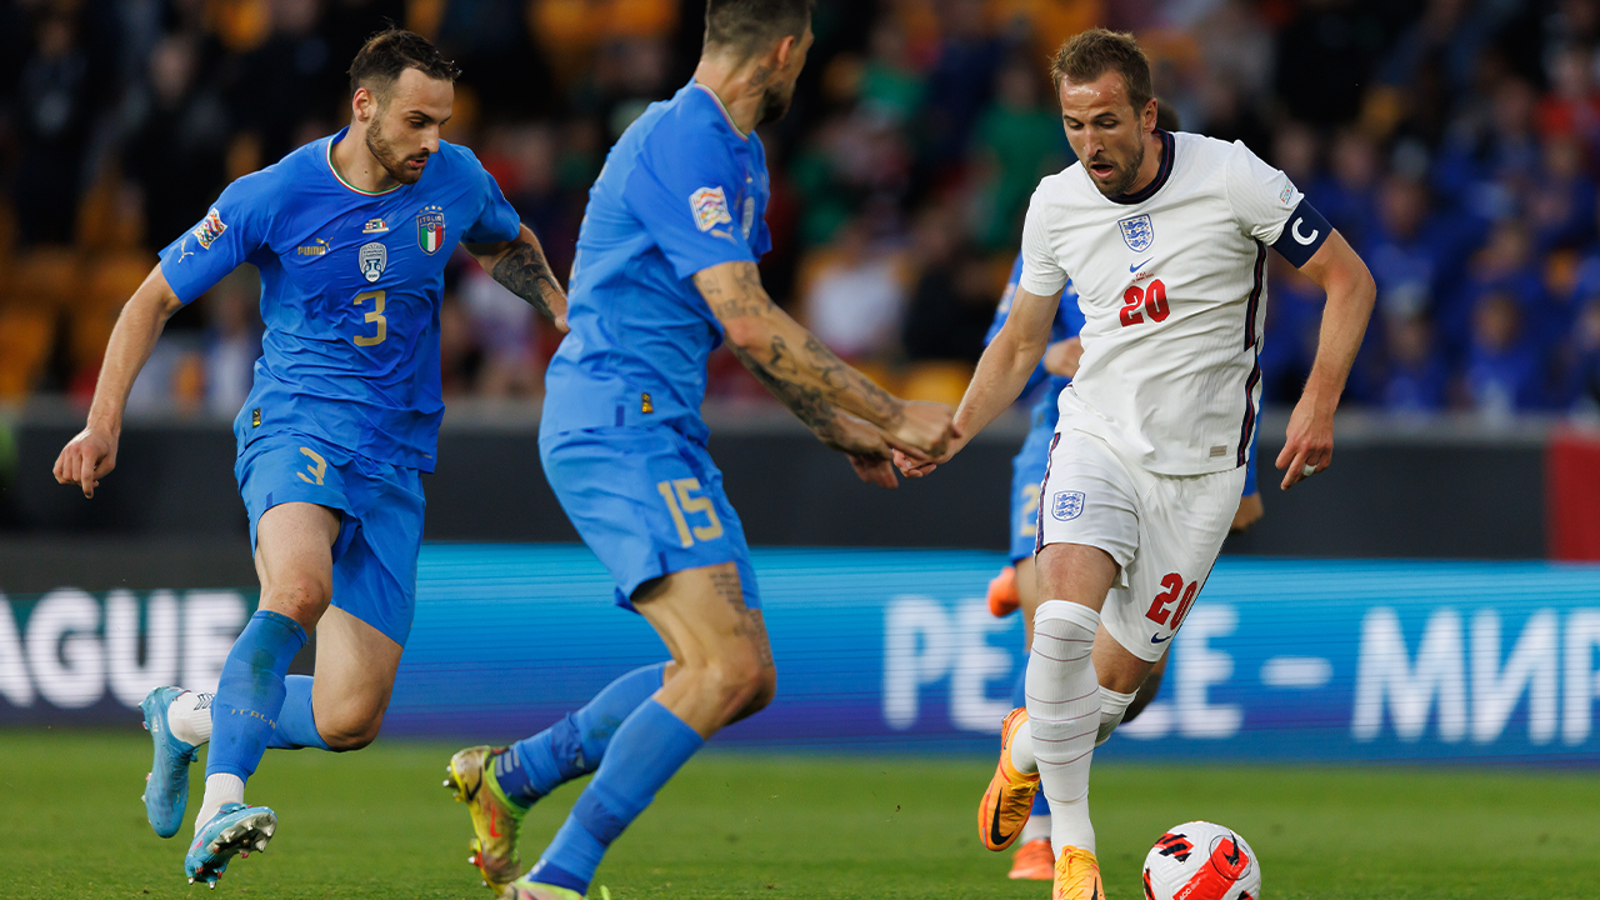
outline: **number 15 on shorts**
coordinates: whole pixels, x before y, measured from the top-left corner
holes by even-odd
[[[724,530],[710,498],[702,496],[691,496],[691,492],[702,490],[697,478],[685,478],[659,482],[656,486],[668,508],[683,548],[690,548],[696,540],[707,541],[722,537]],[[687,517],[692,514],[704,514],[708,524],[691,526]]]

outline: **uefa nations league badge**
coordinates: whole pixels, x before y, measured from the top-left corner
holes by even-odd
[[[432,254],[436,252],[445,244],[445,217],[441,206],[431,205],[423,208],[416,217],[418,241],[419,246],[425,253]]]

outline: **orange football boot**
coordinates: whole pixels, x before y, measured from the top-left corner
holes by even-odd
[[[1055,862],[1052,900],[1106,900],[1096,856],[1093,852],[1068,846]]]
[[[1044,838],[1024,842],[1014,854],[1012,866],[1007,877],[1014,880],[1052,880],[1054,876],[1054,856],[1049,838]]]
[[[987,594],[988,607],[992,615],[998,618],[1004,617],[1019,609],[1020,597],[1016,583],[1016,566],[1007,566],[989,583]]]
[[[983,796],[978,813],[979,837],[984,846],[993,851],[1004,850],[1015,841],[1030,816],[1034,795],[1039,786],[1039,774],[1025,774],[1016,769],[1011,763],[1011,741],[1019,729],[1027,726],[1029,720],[1026,708],[1016,708],[1002,721],[1001,752],[995,773]]]

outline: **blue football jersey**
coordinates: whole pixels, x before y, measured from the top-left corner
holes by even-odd
[[[202,222],[161,251],[161,271],[181,301],[190,303],[242,262],[254,263],[261,275],[261,315],[266,328],[252,390],[233,426],[241,449],[263,435],[284,432],[306,433],[372,459],[432,472],[441,417],[439,314],[445,266],[456,243],[514,240],[520,232],[520,218],[471,151],[442,141],[416,183],[373,194],[347,185],[332,166],[331,150],[349,129],[294,150],[276,164],[229,184]]]
[[[588,428],[631,425],[667,425],[700,442],[707,434],[699,412],[706,388],[706,358],[723,340],[723,328],[691,280],[695,273],[726,262],[755,262],[772,246],[764,217],[770,194],[765,154],[759,136],[739,134],[716,94],[692,80],[669,100],[652,104],[617,140],[590,194],[569,282],[568,333],[548,367],[541,433],[552,434]]]
[[[1041,363],[1030,376],[1022,393],[1025,397],[1044,383],[1044,389],[1030,411],[1030,429],[1054,430],[1059,417],[1057,401],[1061,390],[1070,382],[1070,378],[1051,375]],[[1077,302],[1077,295],[1070,280],[1063,289],[1055,316],[1052,322],[1050,344],[1076,336],[1086,322]],[[1022,269],[1022,258],[1019,254],[1014,264],[993,321],[985,338],[986,347],[993,340],[1007,320],[1019,282]]]

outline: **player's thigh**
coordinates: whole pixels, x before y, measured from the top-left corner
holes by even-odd
[[[741,521],[724,494],[721,474],[703,448],[668,428],[621,428],[579,430],[540,437],[541,458],[554,493],[580,536],[614,577],[618,604],[633,609],[633,597],[645,584],[682,571],[732,564],[739,573],[745,608],[758,610],[760,602]]]
[[[319,733],[334,746],[368,743],[376,735],[391,696],[396,672],[402,653],[402,646],[373,626],[336,607],[325,613],[317,633],[315,678],[313,684],[313,707]]]
[[[1152,663],[1161,658],[1193,606],[1217,558],[1236,509],[1243,478],[1242,469],[1208,475],[1183,477],[1155,476],[1140,500],[1140,546],[1136,557],[1125,567],[1126,590],[1113,592],[1114,602],[1108,602],[1102,613],[1102,627],[1133,657]]]
[[[746,607],[741,574],[732,562],[718,565],[677,571],[647,583],[632,595],[633,607],[654,627],[681,668],[694,669],[726,663],[771,668],[770,649],[761,610]]]
[[[310,630],[325,607],[331,590],[331,568],[350,506],[345,483],[345,467],[350,454],[309,436],[286,433],[259,439],[242,450],[234,468],[248,517],[252,547],[262,587],[262,608],[290,615]]]
[[[255,564],[262,587],[260,608],[289,616],[308,631],[314,629],[327,608],[332,596],[332,549],[340,533],[340,518],[338,512],[313,503],[291,502],[273,506],[260,517],[256,530]]]
[[[1035,561],[1039,603],[1062,599],[1101,610],[1109,589],[1124,582],[1123,571],[1139,548],[1138,486],[1136,478],[1101,439],[1065,429],[1055,436],[1040,496],[1038,550]]]

